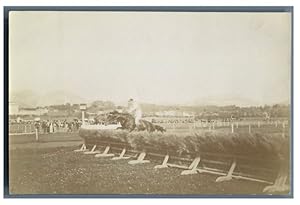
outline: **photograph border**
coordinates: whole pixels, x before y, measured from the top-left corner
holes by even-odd
[[[294,6],[210,6],[148,6],[99,6],[94,7],[90,6],[4,6],[4,139],[3,137],[4,145],[4,198],[294,198],[294,86],[294,17]],[[9,11],[52,11],[79,12],[77,11],[91,12],[95,11],[99,12],[104,11],[119,12],[287,12],[291,13],[291,76],[290,80],[291,86],[291,99],[290,103],[291,109],[290,119],[291,123],[290,131],[291,135],[290,152],[290,157],[291,161],[290,165],[291,181],[291,189],[290,194],[286,195],[236,195],[176,195],[162,194],[164,195],[148,194],[12,194],[14,195],[9,194],[9,146],[8,123],[9,117],[8,112],[9,108],[8,104],[9,94],[9,46]]]

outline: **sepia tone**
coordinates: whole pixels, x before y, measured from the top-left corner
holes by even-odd
[[[122,194],[130,195],[135,194],[159,195],[204,196],[232,195],[236,196],[271,195],[288,196],[291,192],[290,146],[291,138],[291,35],[291,13],[284,12],[113,12],[11,11],[9,17],[9,194],[97,194],[101,195]]]

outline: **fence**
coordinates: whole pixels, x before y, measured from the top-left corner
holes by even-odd
[[[9,133],[12,134],[26,133],[25,134],[31,133],[35,133],[35,128],[34,124],[10,124],[9,127]]]
[[[34,124],[23,124],[19,123],[17,124],[10,124],[9,127],[9,134],[12,135],[30,134],[32,134],[36,132],[36,128]],[[51,130],[46,131],[40,126],[38,130],[38,133],[62,133],[67,132],[69,131],[67,127],[56,127],[50,131]],[[75,131],[74,127],[72,131]]]
[[[234,133],[235,132],[265,132],[265,131],[273,133],[288,133],[289,129],[289,125],[287,120],[275,120],[271,121],[246,121],[226,122],[218,121],[210,122],[206,122],[196,121],[191,123],[189,122],[165,123],[154,123],[161,125],[169,131],[175,131],[177,132],[189,130],[218,130],[222,129],[222,130]],[[9,134],[22,134],[35,133],[35,128],[34,124],[9,124]],[[64,127],[56,127],[54,132],[68,132],[68,128]],[[40,127],[38,131],[39,133],[43,133],[45,131]]]
[[[276,120],[272,121],[245,121],[225,122],[221,121],[207,122],[196,121],[192,123],[185,123],[181,122],[175,123],[160,123],[158,124],[170,131],[178,132],[182,131],[191,130],[221,130],[230,132],[234,133],[236,132],[240,133],[249,132],[249,133],[254,132],[280,133],[285,134],[289,132],[289,124],[288,120]]]

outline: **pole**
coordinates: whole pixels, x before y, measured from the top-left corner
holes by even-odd
[[[234,124],[232,122],[231,127],[231,133],[234,133]]]
[[[249,133],[251,133],[251,124],[249,124]]]
[[[40,140],[39,139],[38,134],[38,129],[37,128],[35,129],[36,141]]]
[[[85,114],[83,109],[82,111],[82,125],[85,125],[85,118],[84,114]]]

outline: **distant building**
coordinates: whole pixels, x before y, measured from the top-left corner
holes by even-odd
[[[13,102],[9,102],[9,115],[17,115],[19,112],[19,105],[18,104]]]
[[[47,113],[48,116],[55,117],[64,117],[68,116],[68,112],[65,110],[61,110],[51,107],[50,107]]]
[[[20,108],[19,111],[18,115],[22,115],[35,116],[39,115],[39,113],[37,109],[35,108]]]
[[[193,117],[195,115],[190,113],[184,112],[183,112],[182,115],[184,117]]]
[[[155,112],[155,115],[161,117],[193,117],[194,115],[194,114],[186,112],[174,110],[169,110],[171,111],[165,111]]]
[[[37,107],[37,113],[38,111],[39,115],[44,115],[48,113],[49,112],[48,108],[39,107],[38,109]]]
[[[17,103],[11,102],[9,104],[9,115],[14,115],[25,116],[23,115],[38,116],[43,115],[48,113],[48,109],[46,108],[38,107],[40,108],[24,108],[20,107]]]

